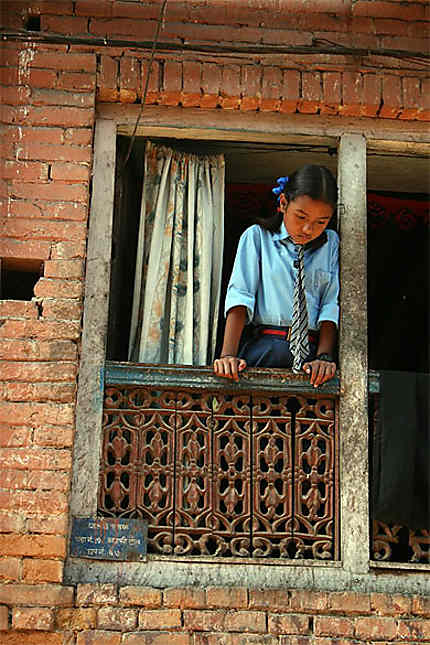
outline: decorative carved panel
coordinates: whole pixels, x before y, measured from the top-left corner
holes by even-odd
[[[180,389],[121,385],[106,387],[103,423],[104,440],[100,473],[99,514],[110,516],[140,517],[148,521],[148,552],[181,556],[208,556],[246,558],[293,558],[338,559],[338,502],[335,410],[336,398],[312,398],[283,391],[264,394]]]

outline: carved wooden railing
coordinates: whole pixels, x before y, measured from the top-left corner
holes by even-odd
[[[103,439],[99,493],[99,513],[103,516],[141,518],[148,522],[148,551],[162,555],[219,557],[335,560],[339,558],[338,430],[337,424],[338,380],[334,379],[317,390],[311,388],[306,378],[281,370],[248,370],[237,385],[214,377],[210,369],[175,366],[142,366],[130,364],[108,363],[105,372]]]

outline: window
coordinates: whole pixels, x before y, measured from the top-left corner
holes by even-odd
[[[319,563],[330,567],[331,583],[343,589],[352,572],[363,576],[368,589],[377,589],[369,568],[369,517],[367,487],[367,397],[368,393],[366,315],[366,266],[365,249],[362,243],[365,235],[366,143],[361,134],[342,135],[343,125],[334,119],[332,128],[324,139],[317,136],[318,124],[308,125],[307,135],[297,135],[297,124],[286,117],[281,135],[270,131],[274,124],[261,121],[252,125],[244,136],[249,141],[274,140],[278,143],[297,143],[299,138],[313,145],[325,145],[337,150],[341,199],[349,216],[341,218],[342,256],[341,387],[339,426],[339,468],[340,488],[339,559]],[[144,372],[153,392],[171,391],[174,378],[170,369],[139,368],[110,364],[105,367],[105,340],[109,317],[107,309],[109,264],[114,196],[115,145],[117,134],[127,134],[127,124],[118,127],[114,116],[101,120],[97,124],[96,145],[100,146],[96,159],[94,188],[92,205],[83,347],[92,350],[81,365],[72,508],[75,516],[95,515],[97,511],[97,486],[101,448],[102,393],[112,380],[115,370],[122,373],[120,385],[126,393],[117,393],[117,399],[128,395]],[[196,562],[188,561],[186,571],[178,568],[168,555],[154,556],[147,563],[145,573],[130,572],[129,580],[160,580],[160,576],[170,576],[175,571],[182,571],[182,581],[190,580],[189,576],[206,575],[195,571]],[[182,136],[185,111],[169,110],[169,127],[152,126],[149,111],[147,124],[143,121],[142,136]],[[304,573],[301,568],[277,566],[271,559],[271,580],[274,585],[302,582]],[[211,392],[214,381],[209,369],[192,374],[182,374],[187,392],[202,387]],[[237,116],[232,114],[230,124],[217,122],[217,138],[237,139]],[[120,570],[111,564],[108,571],[95,561],[90,568],[100,580],[113,580]],[[276,392],[271,375],[259,378],[251,376],[246,385],[262,390],[266,378],[266,391]],[[207,131],[204,122],[184,124],[193,136],[203,140]],[[71,580],[82,574],[84,564],[69,560],[66,577]],[[218,404],[218,394],[212,390],[212,398],[206,413],[213,416]],[[221,581],[230,578],[226,563],[217,567]],[[237,584],[247,580],[246,569],[237,570]],[[292,382],[296,400],[300,398],[302,384]],[[154,564],[159,557],[167,559],[162,573]],[[257,585],[260,568],[254,563],[251,567]],[[200,455],[204,440],[197,438],[196,451]],[[200,557],[212,558],[215,547],[209,543],[209,554]],[[289,412],[293,417],[299,411],[291,404]],[[410,588],[407,576],[402,583],[405,589]],[[181,450],[184,445],[177,441],[177,449]],[[352,293],[353,297],[346,299],[344,293]],[[83,464],[86,477],[81,478]]]

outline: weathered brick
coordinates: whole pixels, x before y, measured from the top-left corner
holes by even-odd
[[[293,610],[297,611],[315,613],[320,613],[324,612],[328,609],[330,596],[327,592],[323,592],[302,590],[293,590],[291,593],[290,603]]]
[[[150,610],[144,609],[139,611],[139,628],[143,630],[167,630],[180,629],[182,625],[181,620],[181,609],[169,609]]]
[[[103,607],[97,611],[97,626],[99,629],[103,629],[125,631],[133,631],[137,624],[137,610],[133,609],[125,609],[121,607]],[[153,628],[157,628],[156,624]]]
[[[268,630],[270,633],[281,634],[306,634],[310,633],[310,624],[309,617],[307,616],[295,614],[269,613],[268,618]]]
[[[168,632],[159,632],[151,631],[144,634],[140,633],[128,634],[124,635],[122,643],[124,645],[195,645],[192,640],[194,636],[187,634],[183,634]],[[87,645],[86,643],[82,645]]]
[[[82,297],[83,293],[83,284],[81,281],[73,280],[66,280],[46,278],[40,278],[34,288],[34,295],[38,298],[70,298],[74,299]]]
[[[422,619],[410,620],[398,620],[397,636],[403,642],[408,640],[417,641],[426,641],[430,639],[430,620]]]
[[[16,630],[7,632],[1,634],[2,642],[1,640],[2,645],[64,645],[64,635],[60,633],[56,633],[41,631],[14,631]]]
[[[354,625],[352,620],[343,617],[327,616],[316,616],[314,620],[314,631],[315,635],[319,635],[337,637],[341,636],[350,637],[354,636]]]
[[[9,612],[8,607],[4,605],[0,605],[0,631],[4,631],[8,630],[9,624],[9,615],[8,617]]]
[[[386,639],[391,640],[395,638],[397,631],[397,626],[395,618],[384,618],[373,616],[371,617],[359,617],[355,619],[355,636],[363,640],[370,639],[379,640]]]
[[[199,631],[224,631],[225,627],[226,610],[183,610],[184,628],[190,631],[194,630]]]
[[[27,382],[37,383],[39,381],[45,382],[49,381],[52,382],[65,381],[74,382],[77,371],[77,367],[74,363],[47,362],[43,363],[29,362],[0,361],[0,372],[2,381]]]
[[[61,161],[71,163],[89,163],[91,159],[91,148],[87,145],[72,145],[68,143],[56,143],[54,138],[52,142],[40,142],[36,136],[36,140],[26,139],[18,146],[17,150],[18,158],[23,159],[45,161]],[[48,132],[52,128],[45,128]]]
[[[8,160],[1,164],[2,177],[5,179],[19,180],[29,182],[44,181],[48,181],[48,165],[37,161],[32,162],[28,161],[14,161]]]
[[[65,427],[61,428],[58,426],[45,426],[41,428],[36,428],[34,431],[34,443],[39,446],[43,446],[59,448],[64,448],[72,446],[73,438],[73,429]]]
[[[62,404],[31,402],[33,403],[19,402],[2,402],[0,405],[0,422],[4,423],[8,421],[13,425],[27,425],[31,424],[38,426],[47,423],[51,425],[72,425],[74,421],[74,409],[72,404],[66,403]]]
[[[246,608],[248,605],[248,591],[246,588],[234,587],[208,587],[206,591],[207,607],[222,608]]]
[[[32,259],[44,260],[49,258],[51,251],[51,242],[48,241],[34,240],[0,239],[0,256],[4,258],[6,257]]]
[[[410,596],[395,594],[372,593],[370,597],[371,603],[371,608],[374,613],[385,616],[398,616],[411,613],[412,599]]]
[[[21,514],[10,512],[0,512],[0,533],[18,533],[24,531],[24,519]]]
[[[83,261],[80,259],[76,259],[72,260],[50,260],[45,263],[44,268],[44,276],[48,278],[54,278],[77,279],[82,278],[83,274]]]
[[[116,604],[118,600],[117,587],[113,584],[79,584],[77,588],[77,604],[79,605]]]
[[[383,103],[379,112],[379,116],[385,118],[396,118],[401,110],[402,104],[401,79],[397,76],[385,74],[382,78],[382,97]]]
[[[361,113],[361,105],[363,94],[363,79],[362,74],[354,72],[344,71],[342,75],[342,104],[340,107],[340,113],[346,116],[359,116]]]
[[[50,183],[37,184],[37,199],[52,201],[58,200],[63,201],[74,201],[86,203],[88,198],[88,186],[84,184],[70,184],[51,181]],[[35,194],[35,189],[33,184],[29,183],[15,182],[11,182],[11,190],[10,195],[15,198],[30,199],[34,198]],[[13,222],[8,226],[21,228],[21,223]],[[55,222],[47,223],[42,222],[39,224],[55,225]],[[67,239],[69,236],[62,235],[59,239]],[[8,234],[12,237],[20,237],[20,235]],[[34,228],[34,223],[33,219],[30,225]]]
[[[96,625],[96,609],[92,608],[80,608],[78,609],[66,608],[57,610],[56,615],[56,623],[57,629],[64,631],[67,630],[79,631],[95,629]]]
[[[296,111],[300,97],[300,74],[297,70],[283,70],[282,97],[280,108],[281,113],[293,113]]]
[[[85,257],[86,247],[86,243],[84,239],[80,241],[63,241],[52,244],[52,253],[51,258],[52,260],[65,259],[69,259],[80,258]],[[60,297],[57,295],[53,297]]]
[[[16,629],[28,630],[51,631],[54,625],[54,615],[52,609],[32,608],[13,608],[12,617],[12,627]]]
[[[35,68],[39,68],[74,71],[95,72],[96,70],[96,58],[94,54],[89,54],[68,52],[64,54],[58,53],[58,51],[40,51],[42,50],[36,52],[29,63],[30,67]]]
[[[119,598],[120,604],[127,607],[132,606],[139,606],[151,609],[160,608],[162,603],[161,592],[160,590],[149,587],[131,586],[120,587],[119,594]]]
[[[59,299],[44,299],[41,301],[43,316],[46,319],[69,320],[80,321],[82,313],[82,303],[80,299],[73,300]]]
[[[26,528],[28,532],[46,535],[66,535],[68,527],[68,515],[66,513],[57,515],[40,514],[28,518],[26,522]]]
[[[261,633],[266,632],[266,613],[257,611],[232,610],[226,613],[225,618],[224,629],[229,631],[242,633],[253,632],[259,632]]]
[[[418,595],[412,596],[412,612],[413,614],[430,618],[430,596]]]
[[[96,86],[96,75],[82,72],[73,72],[63,71],[58,74],[58,78],[54,72],[56,87],[60,89],[83,91],[94,90]],[[52,85],[39,84],[42,88],[46,86],[51,87]],[[32,70],[32,76],[35,71],[36,70]]]
[[[249,589],[249,607],[253,609],[270,609],[272,612],[277,611],[284,611],[289,608],[290,604],[289,591],[268,589],[261,590]]]
[[[21,563],[21,559],[13,557],[0,557],[0,582],[16,582],[20,579]],[[1,615],[0,617],[0,624],[1,622]],[[1,607],[0,612],[1,614]]]
[[[79,183],[88,181],[90,171],[89,166],[75,163],[53,163],[51,167],[51,176],[52,180],[56,180],[68,182],[74,182]]]
[[[84,631],[77,634],[77,640],[76,645],[120,645],[121,641],[121,634],[117,634],[112,632],[104,631],[96,630],[98,631]]]
[[[0,328],[0,338],[7,338],[11,339],[20,338],[33,338],[42,340],[61,339],[77,340],[80,335],[80,326],[78,323],[53,321],[35,320],[9,320],[4,320],[4,324]]]
[[[73,341],[63,340],[42,341],[30,340],[0,340],[0,359],[18,360],[51,361],[57,358],[60,360],[72,360],[76,358],[77,350],[76,345]],[[11,425],[21,425],[17,420]],[[3,420],[0,420],[1,424]]]
[[[329,597],[329,607],[331,611],[336,612],[351,614],[367,614],[371,613],[370,600],[370,595],[356,592],[332,592]]]
[[[190,608],[204,608],[206,604],[205,590],[192,587],[188,587],[186,588],[171,588],[163,590],[163,605],[167,607]]]
[[[55,582],[59,583],[62,582],[64,562],[57,560],[53,560],[30,558],[24,558],[23,563],[22,581],[25,583],[32,583]]]
[[[7,556],[27,556],[44,558],[57,557],[61,558],[65,556],[66,550],[66,542],[65,537],[58,536],[26,535],[2,534],[0,537],[0,552]],[[43,605],[46,603],[34,603]]]

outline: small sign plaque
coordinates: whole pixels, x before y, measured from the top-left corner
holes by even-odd
[[[71,556],[89,558],[101,560],[128,561],[142,561],[146,559],[147,541],[147,522],[137,519],[129,519],[94,517],[92,518],[73,518],[71,540]]]

